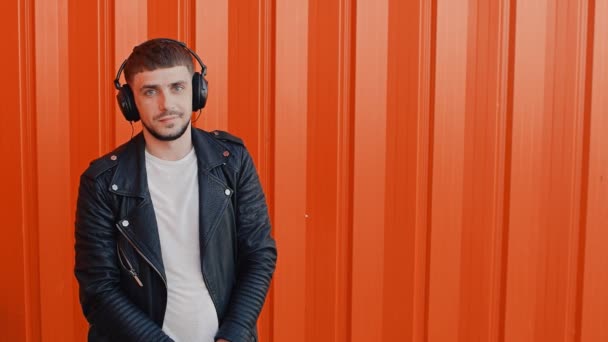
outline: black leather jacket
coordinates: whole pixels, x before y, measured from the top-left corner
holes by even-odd
[[[145,168],[144,139],[141,133],[109,154],[94,161],[81,177],[76,214],[75,247],[75,274],[80,286],[80,301],[85,315],[90,324],[89,341],[171,341],[161,329],[165,313],[167,297],[166,284],[156,220],[148,188]],[[217,131],[212,133],[192,128],[192,139],[198,161],[201,265],[203,277],[218,314],[219,329],[216,338],[224,338],[233,342],[257,340],[256,322],[265,299],[276,262],[276,249],[274,240],[270,235],[270,226],[265,198],[252,160],[241,140],[226,133]]]

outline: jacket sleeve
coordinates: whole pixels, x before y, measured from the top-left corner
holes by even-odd
[[[243,148],[241,173],[235,195],[237,196],[237,215],[236,219],[238,240],[238,271],[236,283],[232,293],[227,312],[221,323],[216,339],[223,338],[232,342],[251,341],[256,323],[264,302],[275,267],[277,255],[275,242],[270,233],[270,224],[266,201],[254,164],[247,150]]]
[[[80,179],[80,184],[77,204],[75,228],[75,275],[79,284],[80,301],[85,316],[89,323],[98,331],[121,340],[134,341],[172,341],[145,313],[132,303],[119,287],[120,271],[117,264],[116,245],[116,229],[114,225],[113,215],[108,202],[107,194],[95,180],[83,175]]]

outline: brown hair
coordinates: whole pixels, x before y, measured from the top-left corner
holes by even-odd
[[[127,83],[131,84],[133,78],[137,73],[145,71],[150,71],[161,68],[168,68],[178,66],[186,66],[190,73],[193,74],[194,67],[191,53],[185,47],[174,41],[168,39],[156,38],[147,41],[133,48],[133,50],[127,61],[124,69],[124,73]]]

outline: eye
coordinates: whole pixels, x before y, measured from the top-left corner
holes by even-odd
[[[156,90],[152,89],[146,89],[143,93],[144,96],[154,96],[152,95],[156,94]]]
[[[176,92],[180,92],[185,89],[185,86],[184,85],[180,83],[181,84],[176,84],[173,86],[173,90]]]

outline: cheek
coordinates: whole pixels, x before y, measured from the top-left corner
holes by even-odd
[[[141,111],[142,108],[146,107],[146,101],[142,97],[138,96],[136,97],[135,98],[135,103],[138,108]]]
[[[181,99],[180,104],[181,108],[185,111],[192,111],[192,95],[190,94],[186,96],[185,96]]]
[[[136,101],[137,108],[140,114],[140,117],[145,120],[149,117],[153,116],[156,112],[156,108],[155,104],[151,101],[143,99],[139,99],[141,100]]]

